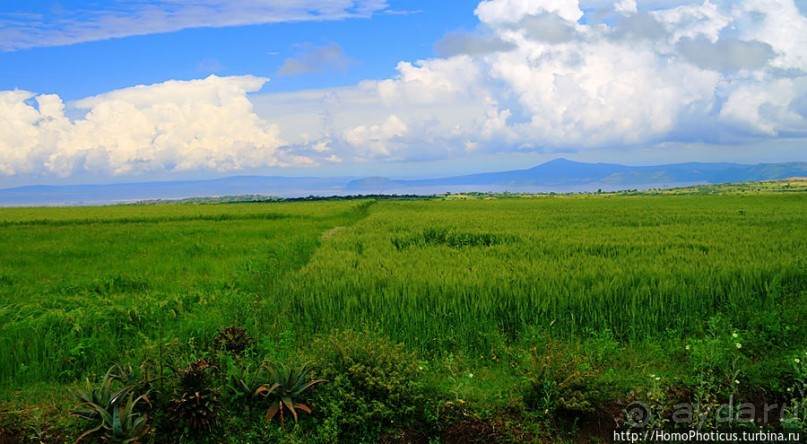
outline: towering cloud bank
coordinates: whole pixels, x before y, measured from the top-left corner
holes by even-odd
[[[381,109],[429,141],[442,140],[435,147],[446,147],[446,155],[459,150],[491,150],[571,148],[589,149],[669,142],[741,143],[755,137],[804,137],[807,133],[807,58],[807,20],[791,0],[746,0],[738,2],[652,2],[653,9],[641,9],[635,1],[620,1],[605,7],[601,2],[569,0],[487,0],[478,4],[479,31],[449,34],[435,49],[445,57],[400,64],[397,78],[364,85],[365,90],[373,90]]]
[[[278,136],[279,128],[266,122],[254,113],[247,93],[259,90],[267,79],[249,76],[220,78],[212,76],[203,80],[166,82],[161,84],[129,88],[82,100],[74,104],[75,109],[87,111],[85,116],[72,121],[65,116],[65,107],[60,98],[54,95],[38,95],[21,91],[0,91],[0,173],[11,174],[51,173],[62,177],[78,172],[119,174],[204,169],[223,171],[243,168],[309,162],[305,159],[285,156],[278,148],[285,144]]]
[[[166,83],[115,91],[65,106],[58,97],[17,91],[0,92],[0,174],[39,173],[69,175],[80,170],[113,174],[204,169],[222,171],[277,165],[306,165],[347,161],[412,161],[453,158],[477,152],[493,152],[614,149],[647,146],[666,147],[690,143],[727,147],[774,140],[807,141],[807,19],[792,0],[691,1],[673,0],[603,2],[598,0],[486,0],[477,5],[478,30],[451,33],[435,45],[436,58],[399,62],[395,78],[367,81],[347,88],[279,94],[255,94],[267,80],[249,76]],[[68,119],[74,108],[87,112],[81,118]]]

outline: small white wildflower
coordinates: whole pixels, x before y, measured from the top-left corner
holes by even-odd
[[[654,378],[657,376],[655,374],[651,374],[650,377],[650,378]]]
[[[688,343],[685,347],[686,350],[690,350],[690,348],[691,348],[689,344]]]
[[[657,381],[660,381],[661,378],[659,377],[655,377],[656,382]]]
[[[469,373],[468,376],[469,378],[473,378],[474,376],[474,374],[473,373]]]
[[[736,348],[738,349],[742,348],[742,344],[738,342],[738,343],[735,344]]]
[[[737,334],[736,332],[732,334],[733,339],[734,338],[738,338],[738,332]]]
[[[423,366],[419,366],[418,369],[420,371],[421,371],[425,368]]]
[[[795,358],[794,361],[797,365],[798,364],[801,362],[799,358]]]
[[[740,383],[740,381],[735,379],[734,382],[734,383],[739,385]]]

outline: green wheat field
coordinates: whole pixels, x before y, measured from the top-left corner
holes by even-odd
[[[0,209],[0,442],[72,442],[104,420],[81,418],[78,391],[101,387],[111,368],[114,383],[149,395],[125,414],[146,419],[139,430],[101,428],[80,438],[86,442],[611,442],[613,429],[687,429],[804,432],[807,419],[807,194],[803,190],[747,192],[742,187],[684,192],[517,196],[444,196],[436,198],[216,204],[171,204],[94,207]],[[268,418],[273,400],[254,391],[271,380],[269,368],[303,366],[306,380],[327,379],[296,395],[312,413],[297,410],[298,419],[282,404],[279,417]],[[179,409],[186,391],[208,400],[204,412]],[[674,417],[678,403],[690,403],[707,413],[682,422]],[[187,375],[204,361],[198,388],[188,388]],[[773,419],[759,417],[766,403],[778,405]],[[744,402],[756,408],[749,417],[738,406]]]

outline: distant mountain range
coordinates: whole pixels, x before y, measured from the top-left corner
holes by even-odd
[[[652,166],[628,166],[615,164],[575,162],[560,158],[529,169],[486,173],[432,179],[406,180],[383,177],[351,178],[309,178],[244,176],[207,180],[92,185],[35,186],[0,189],[0,206],[102,204],[161,199],[165,200],[207,196],[264,195],[288,197],[376,194],[438,194],[476,191],[481,192],[563,192],[610,191],[629,189],[669,188],[694,185],[783,179],[791,177],[807,177],[807,162],[747,165],[727,163],[687,163]]]

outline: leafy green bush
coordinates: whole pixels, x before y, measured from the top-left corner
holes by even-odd
[[[733,425],[734,421],[725,421],[721,423],[720,418],[733,418],[742,399],[742,391],[747,390],[744,386],[747,382],[745,371],[749,366],[749,361],[742,351],[747,345],[743,334],[737,331],[720,315],[709,318],[707,335],[700,339],[693,339],[686,346],[691,367],[690,376],[690,383],[693,394],[693,400],[700,410],[700,414],[692,417],[692,426],[701,429],[716,429],[722,426]]]
[[[377,442],[385,430],[407,428],[425,421],[423,385],[418,381],[418,365],[414,354],[406,351],[402,344],[395,344],[379,334],[368,332],[359,333],[347,330],[335,332],[315,340],[310,349],[311,357],[320,370],[319,375],[330,382],[317,388],[315,404],[322,422],[318,430],[321,440],[331,442]]]
[[[599,401],[601,394],[595,383],[597,373],[582,355],[578,354],[556,342],[550,341],[544,344],[534,346],[530,351],[529,362],[526,366],[529,370],[528,380],[529,384],[524,396],[524,401],[528,408],[541,412],[549,416],[564,415],[577,416],[584,413],[593,412]]]
[[[790,387],[787,388],[788,399],[785,405],[781,424],[784,430],[799,432],[807,432],[807,351],[795,355],[791,360],[793,371],[793,377]]]

